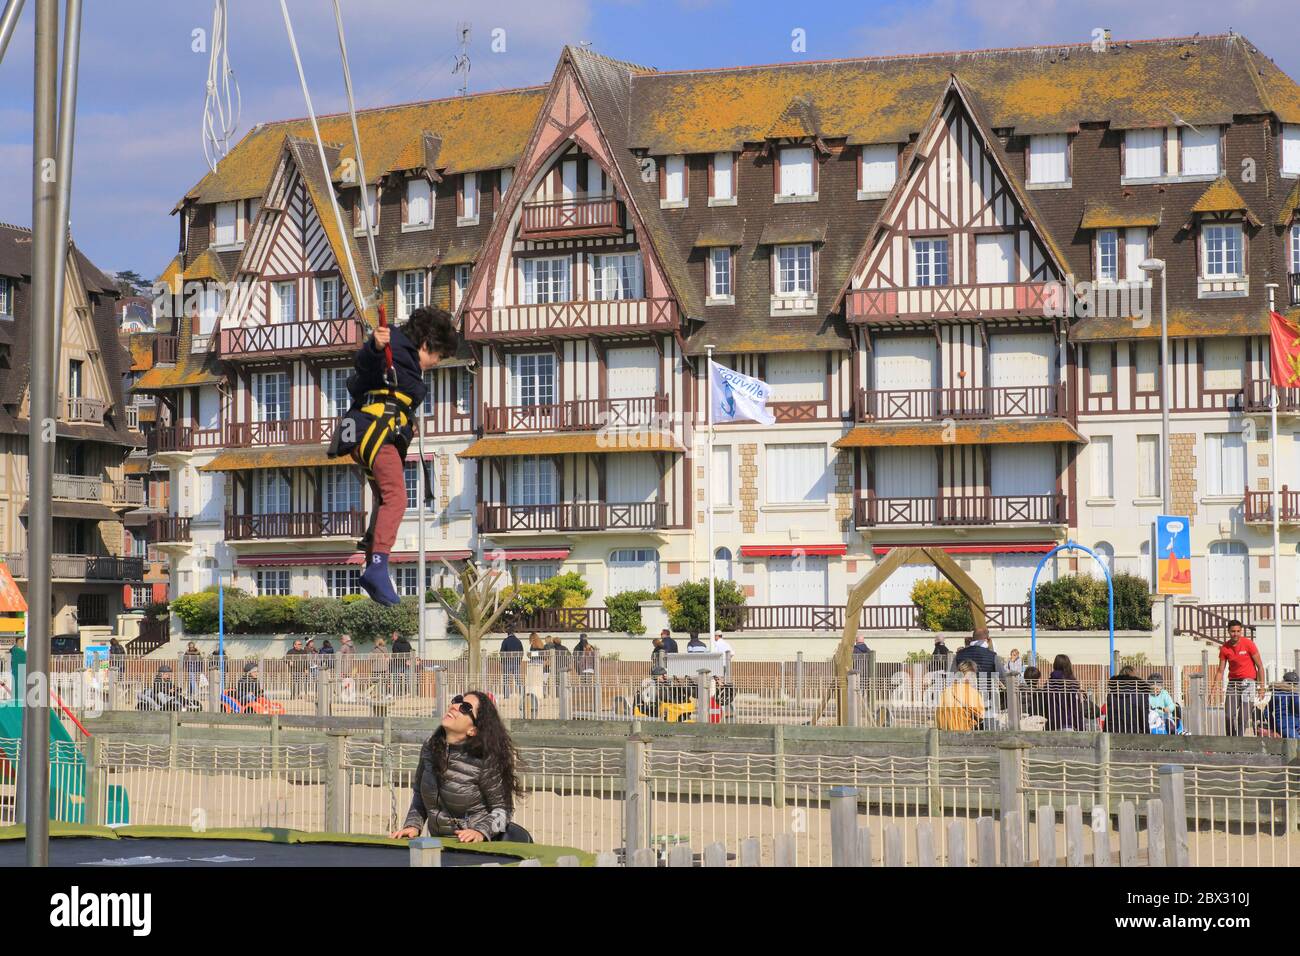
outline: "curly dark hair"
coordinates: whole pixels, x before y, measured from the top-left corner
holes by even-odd
[[[459,340],[453,317],[446,311],[440,308],[429,306],[424,306],[414,310],[401,328],[404,333],[418,349],[423,347],[443,358],[453,357],[458,350]]]
[[[464,696],[473,695],[478,699],[478,711],[473,723],[478,732],[464,742],[471,755],[495,765],[501,776],[509,810],[513,813],[515,800],[522,798],[525,792],[522,781],[516,771],[518,752],[491,697],[483,690],[468,690]],[[440,725],[431,737],[433,765],[439,777],[447,771],[447,756],[446,729]]]

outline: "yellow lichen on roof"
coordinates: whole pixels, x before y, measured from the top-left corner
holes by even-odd
[[[153,357],[154,353],[153,342],[158,336],[154,333],[140,333],[129,336],[129,350],[131,357],[130,371],[145,371],[153,368]]]
[[[1161,211],[1146,209],[1128,209],[1093,200],[1087,200],[1080,225],[1080,229],[1089,229],[1146,226],[1151,227],[1160,225],[1161,220]]]
[[[329,458],[325,446],[284,447],[236,449],[221,452],[208,463],[197,469],[206,472],[299,467],[332,467],[351,466],[355,463],[348,457]]]
[[[1191,213],[1202,213],[1248,211],[1248,207],[1244,199],[1226,176],[1221,176],[1212,183],[1201,195],[1191,209]]]
[[[441,137],[444,143],[437,162],[450,173],[492,169],[514,165],[528,140],[546,89],[535,87],[359,111],[357,119],[367,176],[372,181],[394,170],[424,166],[422,134],[426,129]],[[207,203],[261,196],[279,158],[286,135],[315,141],[309,120],[299,119],[265,124],[252,129],[218,165],[186,194],[185,198]],[[337,181],[341,169],[355,159],[350,122],[346,113],[319,117],[322,140],[343,146],[333,175]]]
[[[184,280],[182,274],[183,256],[179,252],[168,264],[156,280],[156,284],[161,284],[174,291],[179,290],[179,283]]]
[[[1300,210],[1300,180],[1292,189],[1282,204],[1276,224],[1285,227],[1290,226]]]
[[[1172,338],[1193,338],[1230,337],[1269,334],[1269,325],[1267,311],[1233,313],[1226,316],[1176,308],[1170,312],[1167,323],[1168,335]],[[1080,320],[1068,332],[1070,340],[1075,342],[1159,339],[1161,332],[1158,320],[1139,324],[1126,317],[1096,316]]]
[[[225,282],[229,280],[228,274],[217,253],[210,248],[199,255],[189,267],[184,270],[184,275],[186,280]]]
[[[608,432],[547,435],[488,436],[477,440],[457,455],[467,459],[523,455],[562,454],[597,454],[627,452],[673,451],[678,452],[683,450],[679,442],[671,434],[646,429]]]
[[[860,425],[832,444],[839,448],[885,447],[990,444],[1051,443],[1057,442],[1087,443],[1075,427],[1064,421],[1029,420],[1025,421],[1002,421],[982,423],[958,423],[952,432],[942,422],[917,424],[887,425]]]

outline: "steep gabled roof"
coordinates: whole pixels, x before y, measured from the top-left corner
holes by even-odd
[[[1221,176],[1211,183],[1191,207],[1191,214],[1202,214],[1236,212],[1244,212],[1245,217],[1255,225],[1260,223],[1250,210],[1244,198],[1226,176]]]

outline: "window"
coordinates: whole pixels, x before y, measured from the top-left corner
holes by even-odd
[[[1282,128],[1281,167],[1283,174],[1294,175],[1300,175],[1300,125],[1285,124]]]
[[[253,406],[253,418],[255,422],[282,421],[290,419],[291,403],[291,395],[289,375],[285,372],[254,373],[252,380]]]
[[[459,224],[470,224],[477,221],[479,216],[479,200],[478,173],[463,173],[461,187],[461,210],[459,218]]]
[[[714,446],[711,467],[711,474],[713,501],[714,507],[729,507],[733,505],[732,490],[732,459],[730,446]]]
[[[813,147],[789,147],[781,149],[779,153],[780,180],[778,194],[784,196],[810,197],[815,195],[814,168],[814,160]]]
[[[732,279],[732,250],[728,248],[715,248],[710,250],[709,265],[709,298],[718,299],[726,299],[733,296]]]
[[[326,569],[326,577],[328,596],[336,598],[341,598],[347,595],[361,593],[360,579],[361,569],[353,567],[333,568]]]
[[[686,170],[685,157],[681,155],[665,157],[663,171],[662,199],[669,203],[684,203],[686,199]]]
[[[1219,171],[1220,128],[1216,126],[1208,126],[1201,129],[1186,127],[1179,127],[1181,147],[1181,175],[1187,176],[1206,175],[1217,175]]]
[[[1124,179],[1155,178],[1164,175],[1165,129],[1134,129],[1125,131],[1124,150]]]
[[[473,404],[474,382],[474,375],[471,369],[467,367],[462,367],[455,371],[457,384],[456,399],[456,412],[460,415],[471,415]]]
[[[1204,226],[1202,230],[1204,248],[1203,249],[1202,265],[1204,278],[1235,278],[1243,275],[1242,238],[1242,228],[1240,224]]]
[[[400,294],[398,302],[398,319],[406,319],[417,309],[425,304],[425,278],[423,270],[413,270],[400,273]]]
[[[287,569],[276,569],[272,570],[257,570],[255,576],[257,595],[273,595],[286,596],[291,594],[291,572]]]
[[[624,253],[626,254],[592,255],[592,298],[596,300],[613,300],[638,299],[643,297],[641,260],[638,253]]]
[[[513,353],[510,358],[511,373],[510,392],[511,404],[517,406],[551,405],[555,403],[556,358],[553,353]]]
[[[1145,227],[1130,227],[1125,230],[1125,280],[1129,282],[1143,282],[1145,277],[1140,267],[1142,262],[1149,256],[1149,230]]]
[[[630,591],[643,590],[657,592],[659,588],[659,560],[657,551],[647,549],[620,549],[612,552],[607,565],[608,571],[607,594],[613,595]]]
[[[777,293],[781,295],[812,294],[812,245],[800,245],[776,247],[778,260]]]
[[[946,286],[948,282],[948,241],[945,237],[933,239],[912,239],[913,263],[913,286]]]
[[[1029,138],[1028,163],[1028,183],[1033,184],[1067,184],[1070,179],[1069,161],[1069,136],[1066,134],[1035,135]]]
[[[321,375],[322,409],[325,418],[339,418],[347,412],[351,402],[351,396],[347,389],[347,379],[352,370],[346,367],[323,369]]]
[[[825,399],[826,369],[824,353],[811,351],[770,354],[767,358],[764,378],[772,388],[771,401],[776,402],[799,401],[821,401]]]
[[[1092,498],[1113,499],[1113,475],[1112,438],[1108,436],[1091,436],[1087,450],[1092,460]]]
[[[1118,234],[1116,229],[1104,229],[1097,232],[1097,280],[1103,282],[1118,282]]]
[[[274,322],[282,324],[297,322],[296,299],[296,283],[292,281],[274,283]]]
[[[13,292],[14,286],[11,279],[4,277],[0,277],[0,317],[13,318]]]
[[[365,191],[365,200],[367,207],[365,211],[369,216],[372,231],[377,231],[379,219],[378,195],[376,186],[366,186]],[[360,193],[358,193],[354,210],[354,230],[359,233],[364,231],[365,221],[361,203]]]
[[[282,472],[275,470],[262,470],[255,473],[253,494],[254,515],[287,514],[291,511],[289,482]]]
[[[1137,436],[1137,497],[1147,499],[1159,498],[1162,494],[1161,473],[1160,435],[1151,434]]]
[[[404,465],[404,476],[407,510],[413,510],[418,508],[419,502],[418,498],[419,492],[419,463],[414,460],[408,460]]]
[[[69,397],[74,399],[83,397],[83,363],[78,360],[69,360],[68,393]]]
[[[472,273],[472,264],[460,264],[455,267],[454,274],[454,300],[453,307],[459,307],[468,291]]]
[[[725,547],[715,549],[714,558],[714,568],[713,572],[715,579],[726,580],[733,580],[733,569],[732,564],[733,558],[731,550]]]
[[[1154,393],[1159,391],[1158,371],[1159,367],[1159,345],[1155,342],[1138,342],[1136,348],[1135,357],[1136,389],[1137,393]]]
[[[1016,276],[1016,263],[1015,236],[1011,234],[989,234],[976,236],[976,270],[977,282],[983,284],[1014,283]]]
[[[500,170],[499,175],[499,193],[503,198],[508,192],[513,181],[514,171],[514,167],[508,167]]]
[[[338,277],[321,277],[316,279],[317,319],[323,321],[331,321],[339,318]]]
[[[431,225],[433,212],[432,205],[432,193],[430,181],[422,177],[416,177],[406,181],[406,217],[403,225],[414,227]]]
[[[217,203],[215,210],[215,225],[213,237],[213,245],[218,247],[233,246],[238,242],[237,228],[238,224],[237,206],[235,202]]]
[[[714,153],[713,160],[713,172],[711,186],[711,200],[721,202],[735,199],[735,171],[734,154],[730,152]]]
[[[530,562],[519,562],[511,569],[512,575],[519,584],[537,584],[555,577],[560,574],[561,565],[557,562]]]
[[[1202,341],[1202,357],[1206,390],[1238,390],[1244,386],[1244,367],[1246,363],[1246,351],[1242,340],[1237,338],[1207,338]]]
[[[896,144],[862,146],[861,153],[861,194],[879,194],[888,192],[893,186],[897,178],[898,158],[898,148]]]
[[[1300,221],[1292,225],[1290,232],[1290,274],[1295,275],[1300,274]]]
[[[1238,541],[1214,541],[1209,544],[1206,562],[1206,597],[1209,602],[1239,604],[1249,601],[1249,554],[1245,544]]]
[[[566,257],[557,258],[531,258],[522,260],[524,284],[524,304],[540,304],[565,302],[570,301],[570,259]]]
[[[1111,392],[1112,348],[1111,344],[1095,344],[1088,347],[1089,394],[1105,394]]]
[[[362,489],[361,480],[357,469],[346,467],[330,467],[325,470],[325,478],[323,492],[323,506],[326,513],[358,512],[362,510]]]
[[[766,446],[767,502],[771,504],[822,502],[827,501],[827,478],[826,447],[822,444],[785,444]]]
[[[549,458],[537,456],[512,457],[509,473],[509,504],[517,506],[538,505],[556,504],[556,476],[553,461]]]
[[[1207,493],[1212,496],[1223,496],[1236,497],[1244,494],[1245,484],[1246,449],[1241,435],[1235,432],[1206,434],[1206,453]]]
[[[418,565],[407,565],[390,567],[393,579],[394,587],[400,596],[418,596]],[[426,565],[426,574],[431,569]]]
[[[130,535],[130,547],[128,553],[132,556],[146,558],[148,551],[148,541],[145,537],[141,536]]]
[[[768,602],[775,605],[795,605],[802,604],[825,605],[827,601],[827,578],[828,562],[825,556],[770,557],[767,562],[768,578]]]
[[[434,402],[436,393],[435,386],[435,370],[431,369],[422,371],[422,380],[426,389],[426,393],[423,401],[421,407],[422,412],[426,415],[431,415],[434,410]]]
[[[606,194],[608,183],[603,169],[598,161],[593,158],[588,158],[586,163],[587,173],[587,195],[592,196],[600,196]]]

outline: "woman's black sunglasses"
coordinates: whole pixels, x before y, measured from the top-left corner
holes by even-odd
[[[469,716],[472,722],[476,723],[476,717],[474,712],[473,705],[466,701],[464,695],[457,695],[451,699],[451,703],[456,706],[462,714]]]

